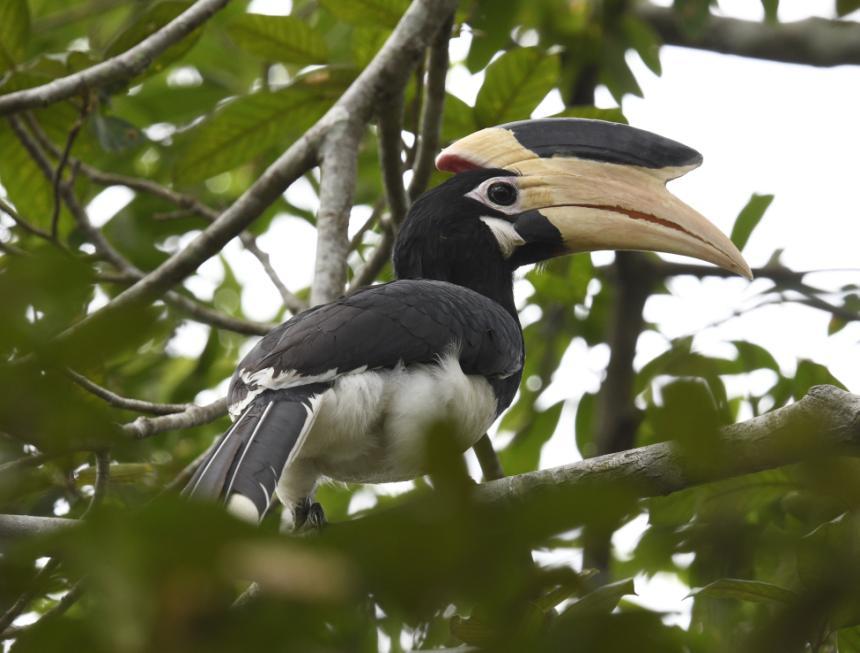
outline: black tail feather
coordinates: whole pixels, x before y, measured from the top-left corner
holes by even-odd
[[[319,388],[308,387],[285,392],[265,393],[254,400],[231,428],[222,437],[209,456],[200,466],[183,491],[184,496],[229,500],[232,495],[240,495],[253,503],[259,519],[267,511],[284,467],[301,434],[313,417],[314,399],[319,393]]]

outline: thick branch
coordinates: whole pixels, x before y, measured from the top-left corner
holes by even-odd
[[[477,500],[493,504],[510,504],[543,496],[547,493],[576,489],[625,485],[635,489],[640,497],[661,496],[704,483],[784,466],[839,453],[856,454],[860,449],[860,397],[831,386],[816,386],[800,401],[762,416],[723,428],[721,442],[731,455],[705,469],[700,461],[692,461],[670,441],[589,459],[572,464],[486,482],[474,488]],[[0,540],[50,532],[76,523],[68,519],[14,515],[0,515]]]
[[[7,115],[27,109],[46,106],[54,102],[74,96],[86,90],[129,79],[146,69],[156,57],[169,47],[184,38],[227,4],[230,0],[199,0],[162,28],[125,52],[77,73],[56,79],[44,85],[0,96],[0,115]]]
[[[825,67],[849,64],[860,65],[860,23],[811,18],[802,21],[774,24],[711,16],[705,28],[692,32],[684,29],[673,10],[644,2],[635,6],[635,13],[653,27],[665,44],[709,50],[721,53],[782,62]]]
[[[573,464],[505,478],[480,485],[476,490],[478,498],[490,502],[509,502],[555,489],[580,488],[594,484],[603,487],[626,483],[631,484],[641,497],[664,495],[703,483],[779,467],[839,452],[856,453],[860,444],[860,397],[831,386],[814,386],[802,400],[754,419],[726,427],[722,431],[724,446],[732,454],[709,468],[689,461],[672,443],[666,442],[589,459]]]
[[[320,192],[320,207],[317,219],[317,245],[314,276],[311,288],[311,304],[316,305],[328,302],[343,294],[347,277],[347,258],[349,251],[348,226],[357,173],[357,157],[363,126],[345,118],[332,128],[325,140],[322,154]]]

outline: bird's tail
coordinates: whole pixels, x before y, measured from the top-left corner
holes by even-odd
[[[223,500],[233,514],[251,521],[259,521],[267,512],[281,475],[297,444],[310,429],[315,419],[316,399],[319,395],[318,389],[300,388],[295,390],[263,393],[254,400],[221,438],[202,462],[182,492],[183,496]]]

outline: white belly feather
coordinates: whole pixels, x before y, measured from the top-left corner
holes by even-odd
[[[281,500],[288,504],[309,493],[319,476],[347,482],[383,482],[409,480],[425,473],[424,460],[426,450],[425,435],[441,417],[454,427],[452,434],[461,450],[465,451],[477,441],[493,422],[496,411],[496,399],[490,385],[483,377],[465,375],[455,357],[447,356],[439,364],[419,365],[340,376],[334,385],[314,402],[315,421],[298,441],[281,477],[278,490]]]

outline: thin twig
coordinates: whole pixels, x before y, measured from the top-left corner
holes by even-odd
[[[243,232],[240,238],[245,249],[255,257],[261,265],[272,283],[278,291],[285,307],[291,312],[295,314],[307,309],[307,304],[288,289],[272,266],[269,254],[262,250],[259,246],[255,238],[248,232]]]
[[[0,474],[4,474],[12,471],[18,469],[38,466],[65,453],[53,453],[47,454],[43,453],[26,456],[1,464],[0,465]]]
[[[409,202],[403,182],[403,165],[401,143],[404,98],[402,89],[396,89],[381,96],[378,104],[377,123],[378,150],[386,199],[394,228],[396,229],[405,217],[409,207]]]
[[[348,292],[353,292],[373,282],[387,263],[390,261],[392,249],[395,237],[390,226],[383,231],[381,240],[372,253],[370,258],[367,262],[356,275],[349,287]]]
[[[58,234],[59,218],[61,210],[61,199],[60,197],[63,172],[66,166],[69,162],[70,153],[76,139],[86,119],[89,102],[87,97],[85,97],[83,107],[80,114],[71,128],[67,136],[65,145],[61,153],[58,164],[54,173],[53,182],[53,206],[51,220],[51,227],[50,232],[52,240],[56,241]]]
[[[159,415],[163,415],[181,412],[189,408],[190,404],[160,404],[132,398],[123,397],[97,384],[71,369],[67,369],[65,373],[77,384],[92,394],[102,399],[112,406],[128,410]]]
[[[143,439],[166,431],[186,429],[211,422],[225,415],[227,411],[226,397],[203,406],[189,406],[184,412],[150,418],[140,417],[130,423],[125,424],[122,428],[125,433],[137,439]]]
[[[368,218],[361,226],[351,239],[349,245],[349,251],[353,252],[361,245],[365,233],[372,229],[375,224],[379,221],[386,206],[385,200],[381,198],[376,201]]]
[[[86,519],[92,512],[103,500],[106,493],[110,475],[110,453],[108,449],[103,449],[95,452],[95,466],[96,470],[93,494],[87,507],[79,519]]]
[[[413,175],[408,190],[409,198],[412,202],[427,188],[434,166],[435,157],[438,153],[445,96],[445,88],[449,62],[449,42],[453,21],[452,13],[439,29],[429,52],[427,67],[427,79],[418,132],[416,136],[415,159],[413,166]]]
[[[82,581],[78,581],[66,592],[54,606],[47,611],[35,622],[21,626],[10,626],[0,633],[0,640],[5,640],[17,638],[31,629],[43,625],[45,620],[50,620],[58,617],[65,613],[82,595]]]
[[[484,481],[490,481],[504,478],[505,474],[498,456],[488,435],[484,434],[473,447],[482,471]]]
[[[46,84],[0,96],[0,115],[7,115],[24,110],[45,106],[81,93],[88,89],[98,88],[114,82],[130,79],[147,68],[165,50],[187,36],[227,4],[230,0],[198,0],[194,4],[171,21],[126,51],[74,74],[55,79]]]
[[[30,234],[44,239],[50,241],[52,240],[50,233],[38,227],[32,225],[20,217],[17,211],[8,203],[2,198],[0,198],[0,210],[7,215],[24,231]]]

